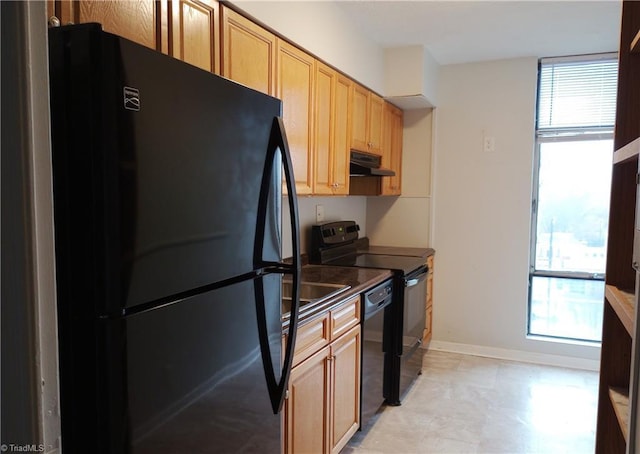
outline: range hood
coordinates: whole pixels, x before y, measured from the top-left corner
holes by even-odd
[[[381,156],[372,155],[355,151],[351,151],[350,158],[350,176],[395,176],[395,171],[381,167]]]

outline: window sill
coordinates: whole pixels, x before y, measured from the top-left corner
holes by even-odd
[[[538,335],[533,334],[529,334],[525,336],[527,340],[538,341],[561,344],[574,345],[584,347],[589,347],[600,350],[601,346],[601,341],[587,341],[565,338],[560,338],[548,336]]]

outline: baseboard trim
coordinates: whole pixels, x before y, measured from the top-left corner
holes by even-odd
[[[600,363],[598,360],[594,360],[564,356],[522,351],[466,344],[432,340],[429,345],[429,350],[441,351],[500,359],[555,366],[594,371],[599,371]]]

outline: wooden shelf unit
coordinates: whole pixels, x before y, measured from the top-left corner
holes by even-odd
[[[633,331],[635,315],[635,295],[633,291],[627,291],[621,290],[614,286],[606,285],[605,290],[605,297],[630,336],[633,336]]]
[[[630,52],[633,53],[640,53],[640,29],[637,34],[635,36],[630,46]]]
[[[613,387],[608,389],[610,399],[617,419],[622,431],[625,442],[628,442],[628,431],[629,409],[629,395],[627,389]]]
[[[636,451],[638,443],[636,416],[639,370],[640,346],[635,346],[634,339],[636,335],[638,290],[636,283],[636,272],[633,267],[634,237],[636,230],[636,207],[638,188],[638,160],[640,153],[640,52],[640,1],[624,0],[622,4],[622,16],[619,54],[618,85],[611,190],[602,340],[596,442],[595,453],[600,454],[614,454]]]
[[[613,164],[616,164],[625,162],[634,158],[637,158],[640,153],[640,137],[635,140],[631,142],[619,149],[614,152]]]
[[[613,166],[611,174],[611,190],[604,311],[602,322],[602,345],[600,361],[600,384],[598,398],[598,419],[596,431],[596,454],[613,454],[636,451],[636,438],[640,437],[640,433],[636,434],[636,421],[638,382],[636,358],[640,358],[638,347],[634,343],[638,313],[636,309],[638,298],[636,280],[636,271],[633,267],[634,237],[636,230],[636,206],[638,190],[638,158],[640,154],[640,85],[637,81],[640,77],[640,37],[640,1],[624,0],[622,4],[622,18],[620,30],[620,50],[618,56],[618,89],[616,107],[616,124],[614,142]]]

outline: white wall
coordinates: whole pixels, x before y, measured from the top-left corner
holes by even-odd
[[[552,355],[563,355],[595,360],[599,359],[599,348],[526,339],[530,216],[533,162],[537,61],[534,57],[472,64],[450,65],[441,68],[435,131],[434,208],[433,224],[436,255],[436,271],[434,275],[434,316],[433,339],[437,341]],[[483,134],[495,137],[495,152],[482,151]]]
[[[360,236],[367,236],[367,204],[366,197],[360,196],[350,196],[348,197],[298,197],[299,215],[302,253],[309,253],[309,246],[311,226],[316,223],[316,205],[323,205],[325,213],[325,222],[340,220],[353,220],[357,222],[361,229]],[[290,241],[291,230],[289,226],[290,221],[289,210],[287,201],[283,198],[283,242],[282,249],[283,257],[287,258],[292,256],[292,251]]]
[[[421,107],[432,107],[437,105],[437,93],[439,69],[440,66],[427,49],[420,45],[412,45],[384,49],[385,65],[385,97],[408,97],[413,98],[417,96],[422,98]]]
[[[381,47],[363,37],[355,28],[344,12],[334,2],[322,1],[254,1],[234,0],[235,5],[280,34],[369,88],[382,94],[384,89],[384,53]]]
[[[398,197],[369,197],[367,203],[367,231],[371,244],[407,247],[427,247],[431,245],[430,236],[430,225],[431,203],[432,122],[433,116],[432,109],[421,109],[404,111],[402,177],[402,195]]]

